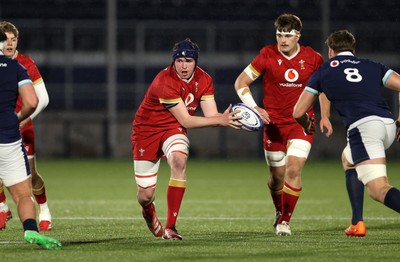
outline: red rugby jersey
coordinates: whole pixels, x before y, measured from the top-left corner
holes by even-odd
[[[16,55],[13,58],[26,68],[31,79],[33,84],[34,85],[43,81],[42,77],[33,59],[26,55],[21,54],[17,51]],[[19,112],[22,106],[22,101],[20,97],[19,96],[17,101],[16,108],[16,112]]]
[[[270,116],[272,122],[278,124],[291,123],[295,122],[292,116],[293,108],[306,85],[308,80],[312,74],[323,62],[322,56],[310,47],[300,46],[298,53],[289,58],[281,53],[278,49],[277,44],[266,46],[261,49],[259,54],[254,58],[250,65],[251,68],[256,75],[263,75],[262,81],[264,94],[263,97],[263,103],[264,107]],[[314,113],[311,109],[310,113]]]
[[[178,77],[172,64],[169,67],[159,72],[149,87],[142,102],[137,111],[132,126],[132,138],[138,135],[146,137],[154,133],[160,132],[176,128],[184,128],[170,112],[167,108],[174,105],[180,101],[184,102],[190,115],[194,115],[196,110],[199,106],[200,100],[214,99],[214,88],[212,78],[203,70],[198,65],[195,69],[194,75],[190,82],[186,82]]]

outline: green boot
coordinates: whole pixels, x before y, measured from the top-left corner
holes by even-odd
[[[57,240],[49,237],[44,236],[35,231],[25,231],[25,233],[24,237],[27,242],[32,244],[36,244],[50,250],[58,250],[62,248],[62,247],[61,243]]]

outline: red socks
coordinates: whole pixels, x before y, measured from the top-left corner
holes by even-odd
[[[168,188],[167,193],[167,199],[168,213],[165,228],[171,228],[171,226],[175,226],[176,222],[179,212],[181,204],[184,194],[186,187],[186,181],[184,180],[178,180],[170,179]]]
[[[282,215],[278,223],[280,223],[283,221],[285,221],[289,223],[291,216],[294,211],[295,207],[300,195],[302,188],[296,188],[289,186],[285,181],[282,196],[282,205],[283,203],[282,210]]]
[[[43,204],[47,202],[46,191],[45,192],[45,187],[43,186],[42,188],[38,189],[32,189],[32,191],[37,203],[39,204]]]
[[[4,191],[4,190],[0,192],[0,203],[5,202],[6,201],[6,197]]]
[[[146,216],[151,217],[153,217],[154,211],[154,207],[153,202],[151,203],[145,207],[143,207],[143,210]]]

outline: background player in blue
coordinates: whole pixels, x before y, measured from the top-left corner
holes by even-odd
[[[36,218],[36,213],[35,206],[31,197],[32,191],[30,170],[26,152],[22,142],[19,127],[19,123],[31,115],[34,111],[38,103],[38,100],[31,80],[25,68],[20,65],[17,61],[7,58],[2,52],[7,35],[0,29],[0,178],[8,190],[17,206],[18,211],[18,215],[23,225],[24,233],[24,238],[28,243],[37,244],[47,249],[60,249],[61,245],[59,241],[39,234]],[[16,104],[18,96],[22,99],[23,105],[18,114],[15,111]]]
[[[396,124],[400,124],[399,119],[395,122],[382,94],[381,86],[400,92],[400,75],[384,65],[365,59],[361,59],[354,56],[356,39],[348,30],[341,30],[331,34],[325,41],[329,48],[329,56],[330,60],[325,63],[313,74],[295,106],[293,116],[307,134],[315,131],[314,120],[306,114],[320,93],[325,93],[327,97],[344,122],[347,132],[347,144],[342,154],[342,161],[346,174],[352,173],[358,176],[359,180],[365,185],[371,198],[400,213],[400,191],[388,183],[386,167],[386,158],[385,151],[394,141],[396,134]],[[352,181],[354,188],[350,188],[349,196],[352,206],[357,205],[362,219],[362,202],[363,192],[356,186],[356,181]],[[346,234],[352,236],[364,236],[366,232],[365,224],[360,220],[345,230]]]

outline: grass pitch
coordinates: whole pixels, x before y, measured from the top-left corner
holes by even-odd
[[[22,227],[17,215],[16,208],[8,194],[8,202],[14,215],[4,231],[0,231],[0,261],[190,261],[377,261],[398,261],[400,254],[400,215],[365,196],[364,217],[368,232],[366,238],[347,238],[342,230],[349,225],[351,213],[344,182],[344,175],[339,161],[332,162],[308,161],[302,175],[303,191],[291,221],[293,235],[289,237],[278,237],[274,235],[272,225],[274,210],[266,185],[267,168],[263,160],[241,161],[234,160],[204,161],[189,159],[187,188],[177,225],[178,230],[184,237],[184,241],[168,241],[154,238],[148,230],[141,215],[141,210],[136,201],[136,192],[131,161],[86,160],[39,160],[38,165],[39,171],[45,179],[49,204],[52,212],[54,229],[43,234],[59,239],[64,247],[59,251],[49,251],[23,242]],[[165,223],[166,211],[166,188],[169,177],[169,170],[164,160],[161,166],[156,197],[157,212],[161,221]],[[391,184],[400,187],[400,164],[389,162],[389,177]]]

